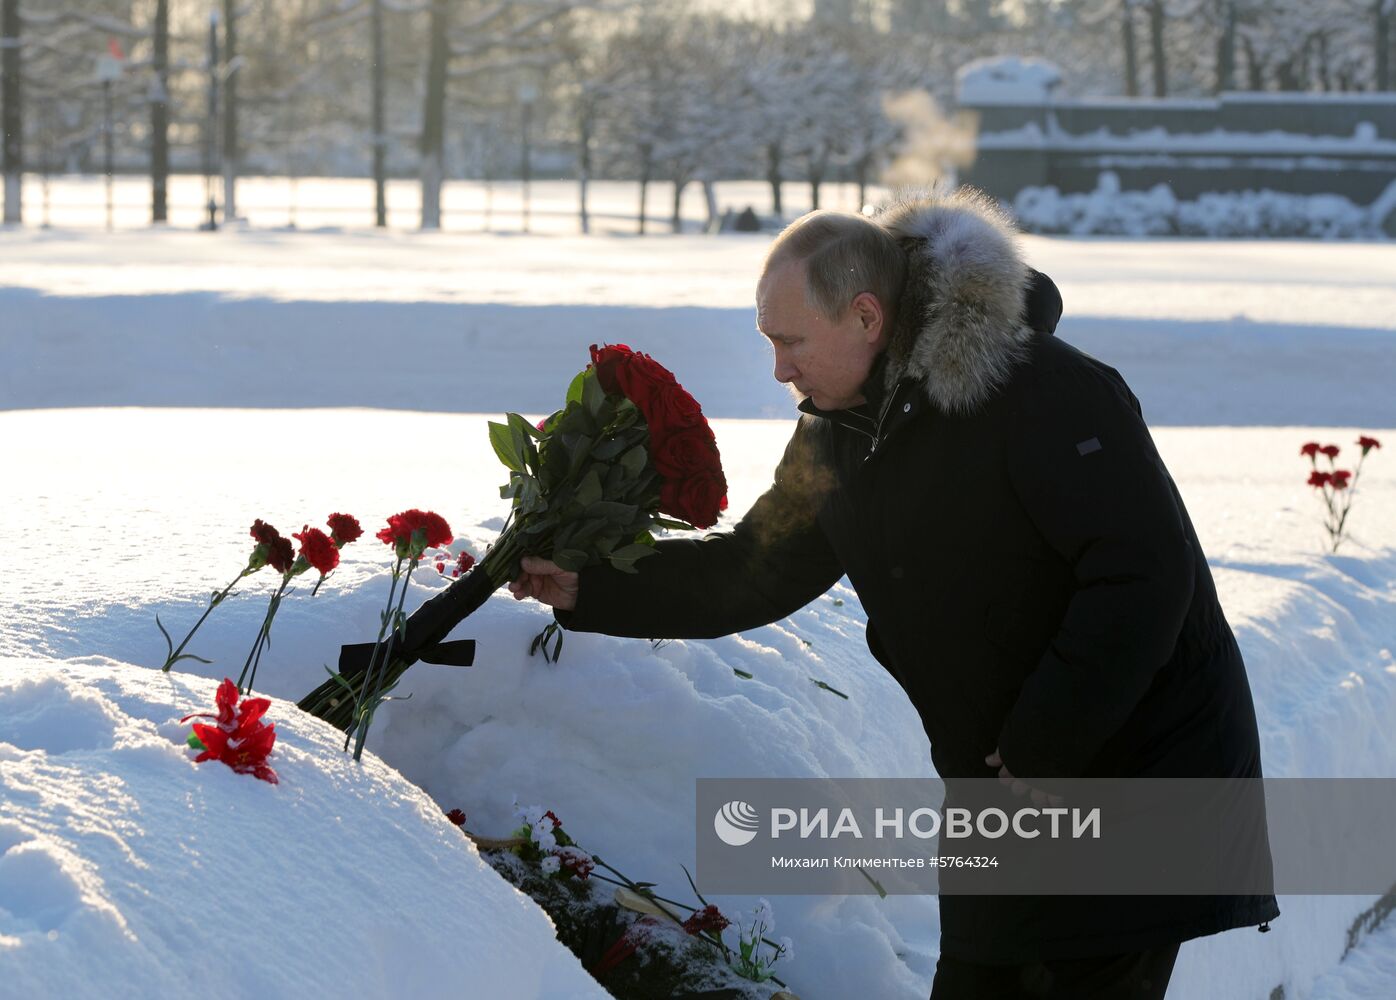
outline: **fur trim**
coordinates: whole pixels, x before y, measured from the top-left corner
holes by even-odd
[[[1022,358],[1032,334],[1021,318],[1031,272],[1017,251],[1015,223],[991,199],[974,189],[901,195],[880,209],[876,219],[896,237],[908,254],[908,270],[888,348],[887,389],[906,377],[923,380],[930,401],[946,412],[965,414],[977,408],[1006,380],[1013,366]]]

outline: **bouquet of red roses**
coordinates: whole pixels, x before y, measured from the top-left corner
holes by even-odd
[[[605,562],[624,572],[635,572],[635,562],[656,553],[652,528],[686,529],[711,527],[727,504],[726,484],[715,439],[698,403],[660,363],[623,345],[591,346],[592,363],[571,381],[564,406],[534,426],[516,412],[507,414],[505,423],[489,423],[491,444],[510,475],[500,497],[513,500],[510,516],[497,541],[475,567],[407,618],[383,681],[390,686],[416,660],[467,665],[473,661],[473,641],[443,642],[450,631],[500,587],[517,577],[523,556],[543,556],[572,572]],[[345,729],[352,723],[353,706],[363,682],[373,643],[342,648],[338,674],[300,701],[299,707]]]

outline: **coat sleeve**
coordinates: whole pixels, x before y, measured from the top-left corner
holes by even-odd
[[[843,575],[843,568],[815,519],[829,480],[814,440],[821,431],[808,416],[801,419],[774,474],[774,483],[730,531],[710,533],[700,539],[660,539],[659,554],[639,561],[636,574],[626,574],[604,564],[582,570],[576,609],[555,612],[556,620],[569,630],[648,638],[712,638],[753,628],[784,618],[824,593]]]
[[[1157,672],[1172,656],[1192,598],[1196,555],[1179,498],[1142,418],[1137,400],[1116,371],[1091,360],[1040,373],[1013,412],[1006,445],[1010,481],[1024,508],[1045,540],[1071,567],[1075,586],[1057,633],[1025,683],[1000,733],[999,749],[1008,771],[1019,777],[1081,777],[1106,740],[1119,730],[1147,691]]]

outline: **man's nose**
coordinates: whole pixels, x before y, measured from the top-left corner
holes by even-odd
[[[797,377],[799,373],[797,368],[787,360],[777,355],[775,360],[774,375],[775,380],[783,384],[793,382]]]

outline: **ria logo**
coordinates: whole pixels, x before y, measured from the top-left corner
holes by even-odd
[[[744,801],[734,800],[723,805],[714,816],[714,830],[722,841],[731,846],[743,846],[754,839],[759,828],[758,815],[754,807]]]

